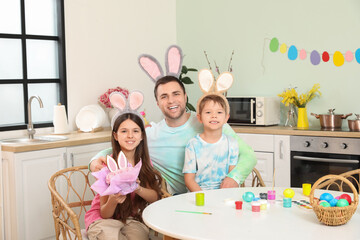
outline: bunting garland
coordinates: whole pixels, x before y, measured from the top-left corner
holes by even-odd
[[[323,61],[324,63],[329,62],[331,58],[334,65],[338,67],[342,66],[346,62],[352,62],[355,56],[356,62],[360,64],[360,47],[354,52],[349,50],[344,54],[339,51],[335,51],[332,55],[328,53],[330,52],[326,51],[321,52],[316,50],[309,52],[304,49],[299,50],[296,46],[292,45],[289,47],[284,43],[280,44],[278,39],[275,37],[271,39],[269,46],[270,51],[274,53],[278,51],[283,54],[287,53],[288,58],[293,61],[297,59],[303,60],[307,59],[307,58],[310,53],[310,61],[314,66],[319,65]]]

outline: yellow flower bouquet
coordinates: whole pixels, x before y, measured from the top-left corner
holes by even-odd
[[[304,93],[299,96],[295,89],[296,88],[289,88],[280,94],[278,94],[278,96],[283,98],[282,103],[286,105],[284,106],[289,106],[289,104],[292,104],[299,108],[304,108],[308,102],[309,102],[314,98],[318,96],[322,96],[320,90],[319,92],[320,84],[314,84],[314,85],[311,90],[306,93]]]

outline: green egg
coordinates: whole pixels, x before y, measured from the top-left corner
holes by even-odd
[[[345,199],[339,199],[336,205],[338,207],[344,207],[349,205],[348,201]]]
[[[330,203],[326,202],[322,202],[318,205],[320,205],[324,207],[330,207],[331,206]]]

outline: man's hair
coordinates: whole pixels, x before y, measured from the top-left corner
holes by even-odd
[[[173,76],[165,76],[156,81],[156,82],[154,90],[154,94],[156,101],[157,99],[157,90],[159,85],[168,84],[166,83],[173,82],[177,82],[180,86],[182,89],[185,95],[185,93],[186,93],[184,85],[179,79]]]
[[[204,97],[200,102],[198,106],[198,114],[201,114],[206,103],[210,101],[214,101],[212,102],[217,103],[225,110],[225,114],[228,114],[227,110],[227,106],[226,99],[216,94],[212,94]]]

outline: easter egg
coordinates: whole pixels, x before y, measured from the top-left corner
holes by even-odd
[[[253,201],[253,200],[255,196],[254,197],[254,193],[250,192],[245,192],[242,197],[245,202],[249,202]]]
[[[328,202],[330,202],[334,197],[329,193],[324,193],[320,195],[320,200],[324,200]]]
[[[293,190],[289,188],[285,189],[283,193],[284,197],[289,198],[293,198],[295,194],[294,190]]]
[[[350,205],[352,201],[352,200],[350,196],[351,195],[346,194],[342,194],[341,196],[340,194],[340,199],[346,199],[347,200]]]
[[[344,207],[349,205],[348,201],[345,199],[339,199],[336,205],[338,207]]]
[[[331,206],[330,203],[329,203],[326,201],[322,202],[318,205],[324,206],[322,207],[330,207]]]
[[[338,201],[338,199],[334,198],[331,200],[329,201],[331,202],[329,202],[332,207],[336,206],[336,205]]]
[[[335,199],[339,200],[340,198],[340,196],[336,196]]]

